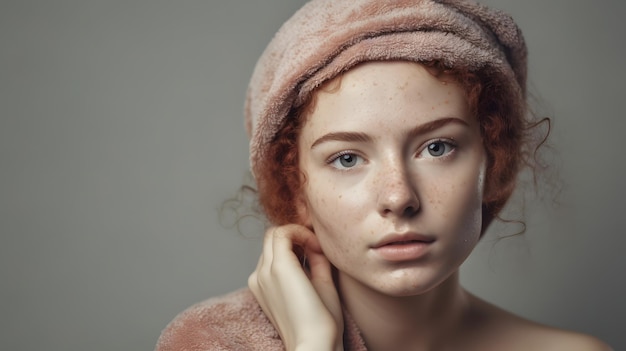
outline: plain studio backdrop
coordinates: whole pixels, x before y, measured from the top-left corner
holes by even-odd
[[[0,0],[0,348],[7,350],[152,350],[162,328],[179,312],[195,302],[245,286],[260,251],[261,233],[252,221],[244,225],[243,233],[220,226],[218,209],[223,201],[235,195],[248,169],[247,139],[242,122],[244,94],[254,63],[280,24],[302,5],[303,0],[227,1],[186,1]],[[626,281],[625,236],[626,160],[623,143],[626,117],[624,112],[626,7],[622,1],[546,0],[491,0],[486,3],[510,12],[524,31],[530,51],[530,89],[540,100],[539,111],[554,118],[552,138],[554,164],[561,178],[557,200],[550,194],[544,202],[526,200],[526,234],[496,242],[497,234],[518,231],[517,225],[495,226],[463,267],[462,281],[469,290],[505,308],[544,323],[594,334],[620,349],[626,349]],[[508,211],[518,219],[518,209]]]

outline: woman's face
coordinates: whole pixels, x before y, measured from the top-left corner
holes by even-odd
[[[421,65],[407,62],[372,62],[357,66],[343,75],[337,90],[317,92],[315,109],[307,116],[298,142],[299,166],[306,176],[304,188],[304,221],[313,227],[325,254],[339,272],[342,289],[366,288],[394,296],[405,296],[423,293],[438,285],[458,269],[479,240],[481,229],[481,208],[485,170],[485,156],[477,119],[470,114],[464,90],[449,77],[436,78]]]

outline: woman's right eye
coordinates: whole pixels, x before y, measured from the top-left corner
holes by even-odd
[[[361,164],[363,162],[363,158],[354,153],[348,152],[344,152],[346,153],[341,153],[333,158],[329,159],[329,164],[338,169],[349,169]]]

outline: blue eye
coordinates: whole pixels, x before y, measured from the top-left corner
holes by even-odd
[[[455,149],[455,145],[451,144],[451,143],[440,140],[429,143],[423,151],[421,156],[428,156],[437,158],[444,156],[449,153]],[[428,155],[423,155],[424,151],[428,153]]]
[[[359,156],[355,154],[347,152],[339,155],[329,161],[330,164],[339,169],[347,169],[352,168],[360,164],[364,160]]]
[[[338,160],[341,165],[347,168],[352,167],[355,165],[356,165],[357,159],[356,155],[346,154],[344,155],[339,156]]]

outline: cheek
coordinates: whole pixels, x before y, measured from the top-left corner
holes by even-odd
[[[451,211],[450,216],[456,219],[458,231],[461,236],[459,241],[461,245],[469,245],[473,247],[480,237],[482,225],[482,209],[483,187],[483,172],[481,170],[474,176],[457,186],[452,193],[458,196],[453,196],[456,206],[451,206]]]
[[[484,167],[476,167],[474,168],[468,168],[455,172],[446,172],[450,176],[438,178],[436,182],[431,182],[427,192],[424,197],[424,210],[430,212],[444,225],[449,227],[448,232],[456,233],[455,237],[472,242],[474,237],[478,238],[480,234],[482,221],[482,198],[484,183]],[[472,172],[468,172],[467,169],[476,169]]]
[[[358,224],[363,222],[365,212],[361,207],[364,203],[357,198],[354,190],[337,188],[334,183],[322,181],[310,181],[306,188],[307,210],[310,221],[323,249],[327,256],[336,256],[348,254],[362,231]]]
[[[307,204],[307,208],[312,218],[312,222],[317,222],[317,219],[324,218],[328,213],[332,213],[340,204],[339,200],[343,197],[342,194],[337,194],[337,189],[331,182],[315,179],[316,177],[310,177],[305,187],[305,195]]]
[[[325,226],[331,225],[336,228],[348,229],[348,225],[356,220],[365,213],[362,208],[364,204],[363,199],[358,196],[364,192],[358,190],[357,186],[344,184],[333,181],[331,177],[319,176],[312,179],[310,177],[305,188],[305,197],[307,202],[307,206],[312,222]]]

